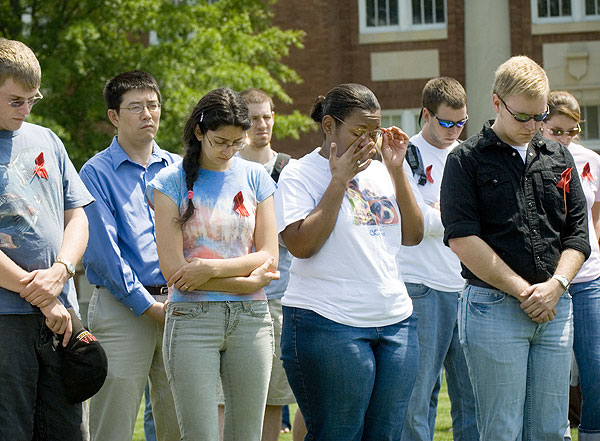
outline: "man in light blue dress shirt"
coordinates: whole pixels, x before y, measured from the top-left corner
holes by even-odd
[[[90,430],[92,441],[131,441],[142,395],[148,378],[158,441],[180,440],[180,435],[172,395],[165,373],[162,356],[162,338],[165,314],[166,284],[159,267],[155,238],[154,214],[146,202],[144,195],[146,185],[163,168],[179,160],[178,156],[160,149],[154,140],[159,126],[161,110],[161,95],[155,79],[148,73],[141,71],[130,71],[118,75],[107,82],[104,91],[110,121],[117,129],[117,134],[108,148],[97,154],[82,166],[80,176],[97,203],[86,209],[90,227],[90,240],[82,261],[90,284],[96,285],[89,305],[88,320],[90,329],[102,344],[108,356],[108,374],[105,384],[90,401]]]

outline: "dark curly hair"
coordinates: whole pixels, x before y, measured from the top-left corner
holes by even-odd
[[[183,134],[183,141],[185,148],[185,152],[182,164],[185,175],[186,184],[188,192],[193,190],[193,186],[198,176],[202,147],[202,142],[196,137],[195,130],[197,126],[203,135],[208,131],[214,131],[224,126],[232,126],[241,127],[244,131],[250,129],[251,123],[247,106],[244,101],[238,93],[229,88],[219,88],[211,91],[201,98],[192,111],[186,122]],[[192,199],[188,197],[188,205],[180,220],[183,225],[192,215],[195,209]]]

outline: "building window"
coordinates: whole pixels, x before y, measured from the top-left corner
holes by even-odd
[[[445,23],[445,9],[444,0],[412,0],[412,21],[414,25]]]
[[[584,122],[582,125],[582,143],[591,148],[597,151],[600,147],[598,143],[600,140],[600,105],[589,105],[585,106],[581,106],[582,118]]]
[[[389,26],[398,25],[398,0],[366,0],[366,18],[368,27]]]
[[[360,32],[370,32],[409,31],[415,30],[434,29],[441,29],[446,27],[446,0],[358,0],[359,8]]]
[[[585,12],[587,16],[594,15],[600,15],[600,0],[586,0],[586,8]]]
[[[412,136],[420,131],[418,119],[421,108],[413,108],[411,109],[386,109],[381,111],[381,127],[388,127],[395,126],[401,128],[408,136]]]
[[[531,0],[532,19],[534,23],[571,22],[577,22],[591,20],[598,20],[600,17],[600,0]]]

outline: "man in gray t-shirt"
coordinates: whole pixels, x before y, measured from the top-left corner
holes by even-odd
[[[75,273],[74,265],[82,257],[88,238],[87,218],[82,207],[94,201],[77,175],[61,141],[51,130],[24,122],[35,102],[40,99],[41,69],[33,52],[21,42],[0,39],[0,275],[0,398],[0,440],[46,439],[81,440],[81,403],[74,404],[67,401],[60,378],[60,351],[54,350],[58,344],[66,345],[73,331],[68,307],[77,310],[76,292],[71,279]]]

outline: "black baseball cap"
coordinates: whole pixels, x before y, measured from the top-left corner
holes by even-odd
[[[107,375],[108,361],[105,351],[97,340],[83,325],[72,308],[68,308],[72,321],[72,335],[66,347],[58,345],[63,354],[62,379],[67,399],[73,403],[83,402],[97,393],[103,385]]]

